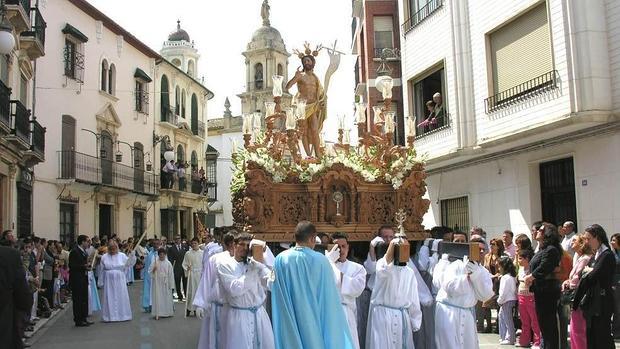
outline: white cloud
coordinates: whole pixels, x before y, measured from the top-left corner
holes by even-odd
[[[225,98],[230,97],[232,114],[237,115],[241,113],[239,99],[235,95],[245,90],[245,63],[242,54],[253,33],[262,23],[260,15],[262,0],[231,0],[219,1],[177,0],[172,2],[157,0],[88,0],[95,6],[156,51],[160,50],[169,33],[176,29],[176,20],[180,18],[182,28],[187,30],[201,56],[198,68],[200,76],[205,76],[205,85],[216,94],[208,105],[208,117],[219,117],[224,109]],[[271,0],[271,25],[280,31],[289,52],[296,48],[303,49],[303,42],[308,41],[313,45],[320,43],[330,47],[337,40],[337,49],[349,54],[351,45],[351,2],[347,0],[314,0],[310,1],[288,0]],[[348,122],[353,129],[354,56],[348,55],[342,57],[339,69],[332,77],[328,93],[328,119],[324,126],[329,140],[334,140],[336,136],[337,114],[346,114]],[[317,75],[322,78],[329,62],[326,52],[317,58]],[[298,58],[293,54],[289,60],[289,76],[293,76],[295,70],[299,65]]]

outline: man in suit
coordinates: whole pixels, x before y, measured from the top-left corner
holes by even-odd
[[[88,278],[87,273],[90,268],[88,261],[88,255],[86,251],[90,245],[90,238],[85,235],[79,235],[77,239],[77,244],[70,253],[69,257],[70,279],[69,281],[72,293],[74,322],[76,327],[85,327],[94,323],[87,319],[88,313]]]
[[[187,279],[184,274],[184,271],[182,265],[184,258],[185,254],[188,249],[181,241],[181,236],[176,235],[174,244],[169,248],[168,255],[169,261],[173,264],[173,268],[175,281],[175,288],[177,295],[178,300],[182,301],[186,292],[187,286]],[[181,289],[181,283],[183,286],[183,292]]]
[[[30,312],[33,302],[32,294],[27,284],[25,272],[19,252],[15,249],[2,246],[0,249],[0,300],[0,338],[2,338],[2,346],[11,349],[23,348],[24,346],[19,331],[19,325],[16,321],[22,321],[22,317],[16,315],[17,312]]]

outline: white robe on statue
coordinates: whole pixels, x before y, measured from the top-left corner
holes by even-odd
[[[127,321],[132,319],[132,315],[128,291],[126,281],[126,271],[128,258],[123,252],[119,252],[113,255],[107,253],[102,256],[100,264],[101,266],[101,274],[98,281],[103,284],[102,311],[102,318],[104,322],[108,322]]]
[[[182,264],[185,275],[188,279],[186,292],[187,310],[190,311],[195,311],[196,308],[193,303],[198,287],[200,283],[203,266],[202,267],[203,259],[203,251],[190,249],[186,253]]]
[[[167,258],[163,261],[158,258],[149,266],[149,273],[152,281],[151,288],[152,315],[160,317],[170,317],[174,315],[173,292],[175,286],[174,279],[173,267]]]
[[[270,319],[263,305],[266,299],[266,287],[271,271],[264,265],[251,261],[247,264],[238,262],[233,258],[224,258],[218,266],[218,275],[222,284],[229,306],[225,328],[229,335],[223,348],[232,349],[250,348],[271,349],[275,348],[273,332]]]
[[[396,266],[392,263],[387,264],[385,257],[376,262],[376,280],[372,294],[367,328],[366,349],[414,349],[413,332],[418,331],[421,325],[422,317],[418,295],[417,281],[413,270],[407,266]]]
[[[217,266],[223,259],[232,258],[228,251],[224,251],[216,254],[210,257],[205,265],[200,282],[193,301],[193,305],[204,309],[205,314],[202,323],[198,346],[198,349],[218,349],[224,347],[226,338],[225,327],[222,325],[226,323],[226,317],[228,310],[228,306],[224,291],[217,273]]]
[[[364,267],[357,263],[348,260],[343,263],[338,261],[334,263],[338,272],[336,275],[336,284],[341,296],[341,301],[345,314],[355,349],[360,349],[357,326],[357,315],[356,298],[360,296],[365,288],[366,282],[366,271]]]
[[[476,325],[475,312],[475,307],[478,301],[486,301],[494,295],[490,273],[480,264],[473,265],[473,271],[468,277],[466,269],[466,262],[459,260],[452,262],[443,257],[434,268],[433,282],[439,289],[436,300],[435,325],[435,339],[437,348],[446,349],[475,349],[479,348]]]

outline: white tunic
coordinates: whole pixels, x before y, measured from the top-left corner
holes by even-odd
[[[334,264],[339,272],[336,276],[337,285],[340,292],[342,304],[353,341],[356,349],[359,349],[359,341],[357,327],[357,317],[356,298],[360,296],[365,288],[366,280],[366,271],[364,267],[357,263],[348,260],[343,263],[338,261]]]
[[[172,265],[167,258],[163,261],[158,258],[149,266],[149,273],[152,280],[151,291],[152,315],[160,317],[170,317],[174,315],[173,297],[172,292],[175,286],[173,269]]]
[[[201,279],[203,258],[203,251],[190,249],[190,250],[186,252],[182,265],[185,272],[186,277],[188,278],[187,283],[186,298],[188,311],[193,311],[197,308],[193,305],[193,301]]]
[[[123,252],[119,252],[114,255],[104,254],[101,259],[101,273],[100,278],[103,283],[102,312],[102,318],[104,322],[128,321],[132,319],[132,315],[127,286],[126,281],[126,271],[128,258]]]
[[[382,258],[376,262],[376,281],[372,294],[366,339],[366,349],[400,349],[405,348],[414,349],[413,332],[418,331],[421,325],[422,315],[419,302],[417,281],[413,270],[407,266],[394,266],[393,263],[389,264]]]
[[[225,326],[228,309],[228,305],[223,288],[218,276],[217,267],[222,260],[228,259],[232,258],[227,250],[211,256],[206,263],[196,294],[193,301],[193,306],[205,309],[205,316],[202,323],[201,331],[198,345],[198,349],[219,349],[225,346],[226,337]]]
[[[230,307],[228,313],[226,323],[226,331],[235,335],[229,335],[226,344],[223,348],[234,349],[258,348],[265,349],[275,348],[272,326],[267,313],[263,305],[266,298],[266,286],[270,273],[269,269],[263,265],[258,265],[251,262],[247,264],[238,262],[233,258],[224,258],[217,267],[219,277]]]
[[[434,271],[433,282],[439,289],[437,300],[435,318],[435,339],[437,348],[446,349],[475,349],[479,348],[475,319],[475,307],[478,301],[485,301],[491,298],[494,293],[492,287],[491,274],[482,266],[476,263],[474,272],[468,277],[464,261],[458,260],[451,263],[447,259],[442,259],[437,264]]]

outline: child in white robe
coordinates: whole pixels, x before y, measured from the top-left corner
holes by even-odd
[[[151,291],[152,309],[152,313],[156,320],[160,317],[172,317],[174,314],[173,295],[174,287],[174,280],[173,267],[167,258],[165,248],[161,248],[157,250],[158,258],[151,264],[149,272],[152,280]]]

